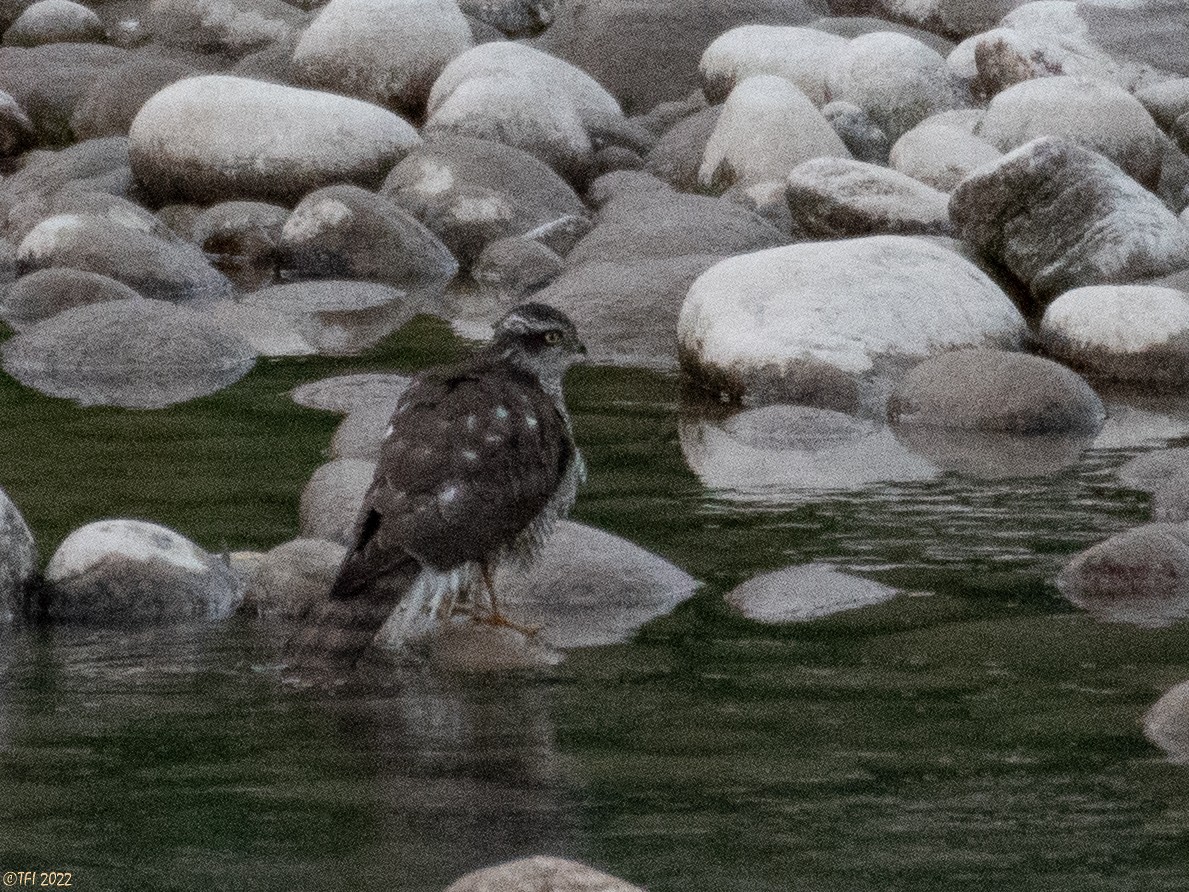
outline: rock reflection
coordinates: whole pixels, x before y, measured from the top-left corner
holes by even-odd
[[[1054,474],[1074,465],[1094,440],[1094,434],[1056,434],[1024,435],[995,431],[984,431],[928,425],[894,425],[893,429],[897,439],[941,469],[970,477],[988,480],[1044,476]]]
[[[1131,448],[1159,443],[1172,439],[1189,436],[1189,392],[1164,393],[1119,386],[1098,389],[1106,408],[1107,417],[1093,444],[1096,449],[1115,448]]]

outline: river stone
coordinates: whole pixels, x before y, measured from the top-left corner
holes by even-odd
[[[1157,492],[1173,479],[1189,472],[1189,447],[1165,449],[1144,453],[1130,460],[1119,469],[1118,481],[1121,486],[1151,493]]]
[[[553,22],[557,0],[460,0],[459,5],[463,12],[469,17],[491,26],[499,32],[498,36],[523,37],[538,33]]]
[[[103,24],[96,12],[81,4],[67,0],[39,0],[26,8],[3,34],[3,44],[11,46],[33,46],[52,43],[70,43],[103,42],[105,35]]]
[[[128,140],[123,137],[110,137],[82,142],[63,150],[30,152],[25,156],[24,165],[18,172],[5,178],[0,186],[0,219],[5,235],[9,235],[8,218],[15,208],[23,204],[46,205],[56,193],[68,188],[77,192],[97,191],[108,192],[123,191],[113,187],[119,179],[129,180]]]
[[[918,40],[892,32],[877,32],[856,37],[834,57],[826,78],[831,99],[853,103],[865,112],[887,135],[891,143],[930,115],[960,106],[959,90],[941,55]]]
[[[298,386],[290,392],[291,399],[299,406],[345,415],[381,402],[389,402],[394,407],[397,400],[412,379],[406,376],[384,373],[360,373],[325,378]]]
[[[930,358],[913,368],[894,390],[887,409],[890,420],[903,424],[915,424],[1027,434],[1041,434],[1097,431],[1105,416],[1101,400],[1080,376],[1058,363],[1040,357],[1000,350],[971,349],[947,352]]]
[[[79,140],[127,134],[136,115],[147,100],[167,86],[197,74],[193,64],[166,56],[148,56],[138,55],[125,62],[99,73],[75,107],[70,121],[72,131]]]
[[[856,160],[874,164],[887,165],[890,144],[886,133],[874,123],[866,112],[851,102],[836,101],[828,104],[822,108],[822,113]]]
[[[0,488],[0,622],[10,621],[22,612],[27,588],[35,579],[37,570],[37,550],[33,536],[26,522],[5,491]]]
[[[247,291],[273,281],[279,261],[279,245],[283,227],[290,212],[281,206],[260,202],[232,201],[216,204],[197,213],[189,225],[189,237],[208,257],[214,266]]]
[[[378,460],[383,439],[401,392],[393,391],[386,397],[379,397],[372,403],[355,408],[346,415],[335,430],[330,447],[330,454],[333,458],[348,457],[374,462]]]
[[[1140,102],[1115,84],[1081,77],[1059,76],[1028,80],[1001,92],[992,100],[977,131],[978,136],[1005,152],[1015,149],[1040,136],[1062,137],[1105,156],[1147,188],[1154,188],[1159,179],[1161,156],[1157,125]]]
[[[586,203],[597,211],[617,197],[637,195],[652,191],[673,191],[671,186],[653,175],[642,170],[612,171],[601,175],[592,182],[585,192]],[[591,222],[585,236],[596,225]]]
[[[891,19],[912,24],[930,31],[951,35],[967,36],[987,30],[999,22],[1008,12],[1030,1],[1028,0],[949,0],[877,0],[876,7]]]
[[[215,392],[239,380],[253,366],[255,354],[247,344],[197,312],[163,302],[138,299],[105,302],[70,308],[21,332],[3,344],[3,369],[22,383],[53,396],[69,398],[83,405],[115,405],[133,408],[159,408]]]
[[[433,83],[449,61],[470,48],[473,41],[468,23],[454,0],[331,0],[303,33],[292,58],[297,77],[309,86],[354,96],[396,110],[416,112],[424,105]]]
[[[1077,0],[1077,13],[1085,21],[1089,38],[1108,53],[1180,74],[1189,74],[1189,8],[1177,0]]]
[[[812,238],[839,238],[851,236],[881,234],[948,234],[951,228],[947,195],[899,172],[880,166],[842,158],[817,158],[794,167],[787,175],[787,195],[794,230]]]
[[[517,630],[484,622],[477,622],[466,616],[458,615],[434,629],[431,633],[415,645],[424,652],[433,669],[440,673],[482,673],[489,674],[541,670],[556,666],[564,660],[564,655],[551,647],[540,635],[529,636]],[[393,648],[406,656],[410,649],[405,642],[396,643],[390,639],[400,635],[382,629],[376,640],[377,646]]]
[[[888,366],[962,346],[1018,347],[1025,333],[1024,319],[1009,298],[978,268],[947,248],[905,236],[877,236],[788,246],[731,258],[715,265],[694,282],[683,305],[677,327],[682,365],[705,387],[728,398],[750,404],[777,402],[801,403],[848,412],[862,410],[882,415],[883,397],[878,383]]]
[[[536,46],[585,70],[618,99],[628,113],[646,112],[662,101],[682,99],[698,86],[698,62],[706,48],[716,37],[741,24],[785,25],[805,25],[826,11],[825,4],[809,0],[664,0],[655,3],[636,0],[571,0],[558,6],[554,23],[535,42]]]
[[[954,113],[943,113],[927,119],[903,135],[892,148],[888,160],[892,168],[937,190],[949,193],[963,179],[976,169],[999,158],[1002,152],[982,138],[975,136],[962,126],[948,123],[947,119]]]
[[[320,539],[299,538],[275,547],[265,554],[256,566],[248,581],[240,611],[254,617],[267,620],[296,620],[302,618],[311,603],[327,595],[335,579],[347,549],[344,545]]]
[[[705,149],[697,180],[701,188],[720,192],[737,183],[748,185],[779,180],[800,163],[824,156],[849,158],[850,154],[837,134],[804,93],[784,78],[772,75],[754,75],[738,85],[728,97]]]
[[[1179,77],[1149,85],[1136,92],[1136,97],[1162,129],[1171,130],[1179,117],[1189,112],[1189,78]]]
[[[757,25],[742,25],[726,32],[711,42],[701,57],[699,68],[704,93],[711,103],[721,103],[739,85],[749,78],[759,75],[776,75],[796,86],[816,107],[827,103],[826,73],[833,58],[848,42],[845,38],[810,28]]]
[[[1057,587],[1067,599],[1103,620],[1147,627],[1163,627],[1189,617],[1189,524],[1150,523],[1123,532],[1078,554],[1068,562],[1057,577]]]
[[[950,198],[950,214],[963,239],[1007,268],[1028,286],[1033,297],[1044,304],[1063,292],[1079,286],[1131,281],[1189,267],[1189,232],[1159,200],[1103,156],[1061,138],[1041,137],[976,170],[956,187]]]
[[[42,607],[45,617],[53,622],[110,625],[131,625],[193,619],[224,619],[234,611],[239,599],[238,582],[224,559],[210,554],[176,532],[162,526],[138,520],[114,519],[95,522],[75,530],[63,541],[46,566]]]
[[[183,241],[167,241],[141,229],[112,224],[110,218],[79,214],[61,214],[44,220],[31,230],[17,248],[18,271],[29,272],[50,267],[65,267],[102,274],[124,283],[143,296],[178,303],[228,297],[234,291],[231,282],[213,267],[199,249]]]
[[[216,54],[231,58],[238,58],[291,37],[304,22],[304,16],[293,6],[280,0],[151,0],[145,11],[143,24],[156,43],[200,53]]]
[[[71,183],[65,187],[42,196],[28,196],[10,207],[6,223],[6,233],[18,245],[35,228],[44,221],[62,215],[83,216],[89,219],[100,218],[105,225],[114,225],[143,232],[167,242],[177,241],[174,233],[156,216],[137,204],[125,198]]]
[[[512,236],[489,242],[471,270],[471,277],[480,284],[501,290],[505,295],[524,296],[545,286],[561,272],[563,260],[558,254],[535,240],[522,236]]]
[[[130,160],[138,180],[156,201],[193,201],[204,205],[239,197],[289,204],[316,188],[344,181],[377,186],[391,167],[421,140],[415,130],[402,118],[368,103],[337,95],[221,75],[190,78],[168,86],[145,103],[130,127]]]
[[[542,627],[539,636],[547,645],[562,649],[610,644],[628,640],[643,624],[668,613],[693,595],[698,582],[666,560],[626,540],[601,530],[569,521],[560,521],[530,564],[522,569],[506,563],[501,565],[494,580],[501,608],[512,620],[523,625]]]
[[[939,34],[900,22],[890,21],[885,17],[865,13],[873,12],[873,0],[830,0],[830,6],[837,14],[824,17],[812,22],[808,27],[851,39],[868,34],[891,32],[910,37],[924,44],[944,56],[951,52],[955,45],[953,41]]]
[[[302,537],[309,539],[320,539],[348,546],[353,543],[355,524],[366,492],[370,486],[375,470],[374,462],[351,458],[337,458],[318,467],[302,492],[300,502],[300,528]]]
[[[1145,715],[1143,721],[1144,734],[1151,743],[1163,750],[1171,763],[1182,765],[1189,765],[1189,680],[1176,685],[1164,693]]]
[[[641,888],[579,862],[551,856],[539,855],[507,862],[469,873],[452,883],[444,892],[540,892],[645,892]]]
[[[1064,293],[1046,308],[1040,327],[1041,342],[1045,350],[1057,358],[1095,377],[1153,385],[1175,386],[1189,381],[1189,295],[1176,289],[1142,285],[1120,286],[1103,285],[1078,288]]]
[[[803,622],[888,601],[899,592],[894,588],[840,571],[823,564],[806,564],[759,575],[741,584],[726,594],[725,599],[732,608],[748,619],[771,624]]]
[[[118,300],[139,300],[140,295],[125,284],[100,274],[63,267],[53,267],[36,271],[20,278],[4,292],[0,302],[0,317],[14,330],[22,330],[75,306]]]
[[[36,134],[34,126],[28,115],[16,100],[6,92],[0,90],[0,158],[6,158],[19,154],[32,146],[36,140]]]

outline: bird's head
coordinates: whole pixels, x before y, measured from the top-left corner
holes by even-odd
[[[517,305],[495,324],[492,347],[502,358],[515,362],[545,382],[560,381],[569,367],[586,359],[587,350],[570,319],[562,312],[547,304],[531,302]]]

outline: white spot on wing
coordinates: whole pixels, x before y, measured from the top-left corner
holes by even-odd
[[[476,451],[470,449],[466,449],[461,452],[463,458],[468,461],[477,461],[479,457]]]
[[[472,431],[476,428],[478,420],[476,414],[469,414],[466,419],[466,428],[468,431]]]
[[[531,415],[525,415],[525,422],[528,428],[532,429],[536,429],[538,426],[538,420],[535,416]]]
[[[459,494],[459,487],[454,484],[441,488],[438,493],[438,500],[443,504],[448,504],[456,501]]]
[[[510,414],[508,408],[502,405],[496,407],[494,414],[499,420],[504,420],[508,418]]]

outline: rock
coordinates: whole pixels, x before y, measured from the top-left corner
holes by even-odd
[[[167,241],[141,229],[112,224],[109,218],[80,214],[61,214],[42,221],[20,243],[17,254],[18,270],[25,273],[50,267],[65,267],[102,274],[124,283],[143,296],[176,303],[182,303],[227,297],[234,291],[231,283],[215,269],[198,249],[184,242]]]
[[[1159,179],[1161,156],[1157,125],[1138,100],[1113,83],[1079,77],[1059,76],[1029,80],[1002,91],[991,102],[975,135],[1004,151],[1011,151],[1040,136],[1062,137],[1105,156],[1147,188],[1154,188]]]
[[[729,95],[706,147],[698,177],[699,187],[720,192],[737,183],[748,185],[782,179],[791,169],[804,162],[824,156],[849,159],[850,153],[833,129],[802,91],[780,76],[755,75],[742,82]]]
[[[991,0],[987,2],[971,3],[966,0],[893,0],[878,0],[877,6],[887,17],[941,33],[968,36],[991,28],[1013,9],[1022,5],[1030,0]]]
[[[0,622],[10,621],[22,612],[27,588],[34,580],[37,572],[37,551],[33,536],[26,522],[5,491],[0,488]]]
[[[952,193],[949,212],[963,239],[1003,265],[1028,286],[1034,298],[1043,303],[1065,291],[1079,286],[1131,281],[1147,276],[1160,275],[1189,266],[1189,234],[1173,214],[1157,199],[1106,158],[1061,138],[1042,137],[971,173]]]
[[[689,115],[664,133],[647,155],[645,169],[661,180],[682,191],[690,191],[697,187],[699,172],[703,163],[706,147],[715,129],[722,110],[718,105]]]
[[[3,44],[11,46],[34,46],[52,43],[71,43],[102,42],[105,36],[102,22],[95,12],[82,4],[66,0],[39,0],[27,7],[3,34]]]
[[[234,332],[262,356],[353,355],[368,349],[408,322],[419,310],[422,299],[386,285],[345,280],[307,281],[264,287],[236,301],[219,302],[210,308],[214,320],[228,331]]]
[[[558,254],[535,240],[522,236],[513,236],[489,242],[477,260],[471,272],[472,278],[481,284],[498,289],[510,295],[523,296],[544,287],[561,272],[563,261]]]
[[[698,62],[705,49],[716,37],[741,24],[783,25],[806,25],[824,11],[823,6],[811,0],[694,0],[680,3],[668,2],[641,3],[636,0],[576,0],[558,5],[554,22],[534,43],[538,47],[585,70],[619,100],[627,113],[646,112],[662,101],[682,99],[698,86]]]
[[[1025,333],[1023,317],[1005,294],[979,269],[952,251],[913,237],[878,236],[840,241],[793,245],[730,258],[715,265],[694,282],[682,307],[677,329],[682,366],[704,387],[744,403],[792,402],[851,412],[861,409],[880,416],[884,410],[880,381],[888,368],[910,358],[965,346],[1018,347]]]
[[[1177,0],[1077,0],[1077,13],[1085,21],[1089,38],[1107,53],[1180,74],[1189,74],[1189,9]]]
[[[1151,84],[1138,91],[1135,96],[1162,129],[1171,130],[1178,118],[1189,112],[1189,78],[1182,77]]]
[[[940,54],[919,41],[907,36],[890,32],[878,32],[857,37],[835,56],[826,77],[830,99],[849,102],[859,107],[885,132],[892,143],[928,116],[960,106],[958,88]]]
[[[543,669],[558,665],[564,659],[564,655],[553,649],[539,636],[529,636],[510,628],[497,626],[463,617],[455,617],[452,621],[435,630],[422,645],[427,652],[430,664],[439,672],[467,673],[501,673]],[[407,647],[394,645],[386,641],[386,632],[382,628],[376,643],[382,647],[389,646],[406,653]]]
[[[564,218],[584,219],[586,211],[576,193],[561,177],[542,162],[522,150],[484,140],[437,136],[429,143],[414,150],[390,172],[380,193],[408,211],[440,237],[464,266],[471,265],[488,242],[503,237],[522,234]]]
[[[600,149],[596,149],[592,155],[589,176],[593,179],[610,172],[627,171],[641,171],[644,166],[644,159],[634,151],[618,146],[609,146]]]
[[[1025,434],[1012,431],[986,430],[918,424],[893,425],[894,436],[904,446],[941,471],[953,472],[965,477],[991,481],[1037,477],[1050,477],[1076,465],[1086,450],[1098,444],[1095,430],[1066,432]]]
[[[890,420],[907,425],[919,424],[1030,435],[1097,431],[1106,415],[1101,400],[1080,376],[1058,363],[1039,357],[999,350],[965,349],[935,355],[913,368],[894,391],[887,410]]]
[[[365,494],[371,483],[375,468],[374,462],[350,458],[337,458],[317,468],[302,493],[300,504],[300,527],[302,537],[336,542],[345,546],[352,544],[355,524]]]
[[[1145,715],[1143,720],[1144,734],[1151,743],[1163,750],[1171,763],[1182,765],[1189,764],[1189,681],[1176,685],[1164,693]]]
[[[416,112],[425,104],[431,85],[449,61],[472,47],[472,33],[455,0],[396,0],[390,3],[373,0],[331,0],[306,30],[293,53],[295,75],[306,85],[353,96],[396,110]]]
[[[1120,286],[1105,285],[1076,288],[1061,295],[1046,308],[1040,327],[1041,342],[1045,350],[1063,362],[1099,378],[1169,387],[1189,382],[1189,294],[1175,289],[1143,285]]]
[[[864,14],[873,10],[873,0],[830,0],[831,9],[837,14],[818,19],[810,24],[811,28],[851,39],[868,34],[893,32],[916,40],[945,56],[954,49],[954,42],[939,34],[901,22],[889,21],[887,17]]]
[[[894,170],[850,159],[818,158],[796,166],[787,175],[787,195],[794,229],[812,238],[832,238],[877,234],[947,234],[951,228],[946,194]]]
[[[51,218],[62,216],[82,216],[92,221],[98,218],[104,226],[117,226],[142,232],[167,242],[177,241],[173,232],[154,215],[135,203],[119,196],[93,190],[72,184],[42,196],[29,196],[11,206],[7,216],[5,231],[15,243],[20,244],[37,226]],[[197,259],[197,253],[188,251],[192,259]]]
[[[336,430],[331,442],[330,453],[333,458],[356,458],[372,462],[378,461],[382,441],[392,416],[399,393],[394,392],[388,401],[377,399],[374,403],[356,408],[347,414]]]
[[[1152,519],[1157,522],[1183,523],[1189,520],[1189,473],[1182,472],[1168,479],[1153,493],[1152,508]]]
[[[786,193],[786,184],[782,181],[768,181],[747,186],[739,185],[727,191],[722,197],[739,205],[767,221],[787,237],[793,237],[793,220]]]
[[[346,551],[346,546],[321,539],[300,538],[275,547],[265,554],[251,573],[239,611],[264,620],[299,620],[313,601],[326,596],[334,581]]]
[[[14,98],[6,92],[0,91],[0,158],[7,158],[21,153],[34,144],[36,137],[34,125],[24,110]]]
[[[1118,481],[1120,486],[1151,493],[1157,492],[1173,479],[1189,471],[1189,447],[1156,450],[1136,456],[1121,467],[1118,474]]]
[[[746,618],[772,624],[803,622],[888,601],[899,592],[894,588],[840,571],[823,564],[806,564],[759,575],[732,589],[725,597],[728,604]]]
[[[74,108],[70,121],[71,129],[79,140],[127,134],[136,115],[147,100],[165,87],[196,74],[195,66],[173,58],[137,55],[125,62],[99,73]]]
[[[812,28],[742,25],[724,33],[711,42],[703,54],[699,66],[703,90],[711,103],[721,103],[744,80],[759,75],[773,75],[783,78],[799,89],[817,107],[827,103],[826,73],[832,60],[847,44],[847,39]]]
[[[146,10],[145,26],[155,42],[199,53],[217,54],[232,58],[238,58],[289,38],[304,24],[304,18],[295,7],[280,0],[151,0]]]
[[[539,636],[547,645],[559,648],[598,646],[627,640],[644,624],[667,613],[692,596],[699,583],[676,566],[628,541],[595,528],[568,521],[560,521],[530,565],[523,569],[502,564],[494,580],[501,607],[516,623],[542,626]]]
[[[865,111],[853,103],[837,101],[824,106],[821,113],[831,125],[849,151],[857,160],[874,164],[887,164],[890,144],[886,133],[874,123]]]
[[[206,552],[173,530],[144,521],[116,519],[93,522],[73,531],[61,544],[45,568],[46,589],[40,607],[45,618],[53,622],[107,625],[134,625],[193,619],[224,619],[233,612],[239,600],[238,583],[225,560]]]
[[[638,887],[582,863],[556,857],[539,855],[507,862],[470,873],[453,882],[444,892],[519,892],[523,890],[539,890],[543,892],[645,892]]]
[[[54,267],[34,272],[21,278],[7,289],[0,300],[0,317],[14,330],[22,330],[75,306],[118,300],[139,300],[141,295],[126,285],[104,275],[62,267]]]
[[[739,412],[724,420],[686,415],[679,421],[678,434],[685,462],[715,497],[746,503],[769,502],[784,504],[803,498],[805,492],[854,490],[877,483],[932,480],[938,475],[935,467],[903,446],[887,426],[829,410],[793,405],[775,405]]]
[[[0,221],[3,225],[5,234],[9,233],[8,219],[13,210],[23,204],[46,204],[59,192],[67,188],[77,192],[118,192],[117,181],[129,178],[128,153],[128,140],[122,137],[110,137],[84,142],[56,152],[40,152],[30,153],[20,171],[4,179],[0,193]]]
[[[1001,151],[980,137],[975,136],[959,124],[949,124],[951,116],[964,113],[950,112],[931,117],[903,135],[892,148],[888,159],[892,168],[935,189],[948,192],[955,188],[959,182],[980,166],[994,161],[1002,155]]]
[[[83,405],[117,405],[132,408],[159,408],[214,392],[235,382],[251,369],[255,355],[249,346],[199,313],[159,301],[137,300],[96,303],[65,310],[13,337],[3,344],[3,369],[22,383],[50,395],[69,398]]]
[[[190,78],[168,86],[145,103],[129,128],[131,165],[139,181],[156,201],[192,201],[205,204],[237,198],[291,203],[311,191],[332,183],[351,182],[366,186],[377,186],[391,167],[421,140],[406,121],[376,106],[341,96],[221,75]]]
[[[392,407],[412,379],[406,376],[382,373],[362,373],[330,377],[300,385],[290,392],[290,397],[297,405],[345,415],[378,403],[390,401]]]
[[[460,0],[459,4],[464,13],[503,32],[500,36],[523,37],[537,33],[552,23],[557,0]]]
[[[316,190],[305,197],[285,222],[278,247],[282,271],[305,277],[349,278],[386,284],[404,291],[420,300],[440,293],[459,270],[457,262],[442,241],[410,214],[386,198],[356,186],[338,185]]]
[[[1057,587],[1068,600],[1103,620],[1147,627],[1163,627],[1189,617],[1189,524],[1150,523],[1123,532],[1078,554],[1068,562],[1057,577]]]
[[[638,195],[650,191],[672,192],[671,186],[651,174],[642,171],[615,171],[601,175],[589,185],[585,196],[588,204],[596,209],[600,209],[616,197]],[[595,227],[593,221],[584,235]]]
[[[232,201],[214,205],[198,213],[189,226],[189,237],[210,259],[214,266],[242,287],[249,290],[271,282],[277,270],[282,229],[289,215],[289,210],[276,205],[259,202]]]

